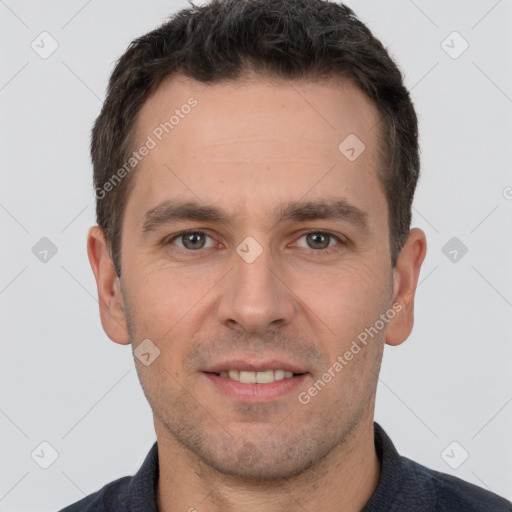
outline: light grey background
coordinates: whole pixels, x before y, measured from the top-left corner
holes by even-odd
[[[94,201],[88,147],[91,124],[100,111],[106,83],[114,63],[132,39],[157,26],[187,2],[98,0],[46,1],[0,0],[0,65],[1,155],[0,224],[2,234],[0,276],[1,353],[0,362],[0,511],[53,511],[77,500],[116,478],[135,473],[155,439],[151,413],[137,378],[129,346],[117,346],[106,337],[100,324],[95,284],[86,253],[86,232],[94,222]],[[512,180],[510,151],[512,132],[512,0],[354,1],[347,2],[390,50],[405,74],[420,120],[423,173],[415,201],[413,224],[425,230],[429,244],[417,294],[415,328],[409,340],[399,347],[386,347],[377,398],[376,419],[386,429],[402,454],[440,471],[450,473],[512,499],[512,385],[511,381],[512,255]],[[42,469],[30,456],[43,440],[51,444],[60,456],[48,469]],[[59,251],[44,264],[31,251],[42,237],[48,237]],[[30,47],[33,40],[40,48],[44,30],[60,45],[53,54],[44,60]],[[464,256],[456,246],[441,250],[455,236],[469,249]],[[466,449],[470,456],[456,469],[449,467],[461,462]],[[467,50],[455,59],[465,43],[454,30],[470,45]]]

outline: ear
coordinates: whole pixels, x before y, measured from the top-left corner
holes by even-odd
[[[87,244],[87,250],[90,263],[96,280],[99,303],[100,316],[103,328],[108,337],[113,341],[120,344],[129,344],[130,342],[124,310],[123,298],[121,293],[120,282],[115,273],[115,269],[109,254],[107,243],[102,229],[98,226],[94,226],[88,231]]]
[[[424,233],[421,229],[415,228],[410,231],[409,237],[400,252],[396,267],[393,270],[393,299],[392,304],[397,304],[397,314],[389,323],[386,335],[386,344],[395,346],[403,343],[411,333],[414,321],[414,299],[420,270],[426,254],[426,237]]]

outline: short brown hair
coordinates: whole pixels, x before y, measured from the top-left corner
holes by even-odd
[[[109,81],[105,102],[92,130],[91,149],[97,202],[96,206],[97,222],[105,235],[117,276],[121,274],[120,252],[124,208],[133,183],[133,173],[123,173],[123,179],[111,185],[113,174],[124,165],[133,149],[136,118],[144,103],[162,82],[172,74],[179,73],[206,84],[239,78],[251,69],[284,79],[313,79],[339,76],[352,79],[378,108],[382,122],[381,148],[383,172],[378,173],[388,202],[391,257],[392,266],[396,265],[398,255],[409,234],[412,202],[419,174],[419,156],[417,118],[408,92],[404,86],[402,74],[384,47],[347,6],[325,0],[213,0],[204,6],[192,6],[178,12],[160,27],[133,41],[116,64]]]

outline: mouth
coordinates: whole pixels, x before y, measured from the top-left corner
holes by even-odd
[[[296,366],[281,362],[270,362],[259,364],[251,364],[239,361],[227,363],[209,368],[202,372],[217,391],[239,402],[252,403],[262,403],[276,400],[289,394],[304,382],[309,373]]]
[[[236,369],[232,370],[225,370],[218,372],[206,372],[214,375],[244,384],[267,384],[286,379],[289,379],[300,375],[304,375],[306,373],[296,373],[282,369],[269,369],[261,371],[247,371]]]

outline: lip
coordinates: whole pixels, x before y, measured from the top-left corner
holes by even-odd
[[[270,370],[276,370],[280,369],[291,372],[295,374],[300,374],[307,373],[306,370],[297,365],[275,359],[257,362],[250,362],[239,359],[240,360],[231,360],[213,365],[201,371],[208,373],[219,373],[223,371],[238,370],[256,372]]]
[[[263,403],[272,401],[291,393],[295,389],[299,387],[307,377],[308,373],[302,373],[298,375],[269,383],[257,384],[249,384],[243,383],[233,380],[228,377],[222,377],[216,373],[204,372],[202,373],[216,389],[239,402],[250,403]],[[243,368],[236,367],[245,371],[258,371],[256,370],[243,370]],[[267,365],[264,369],[272,369]],[[286,369],[280,365],[278,369]]]

